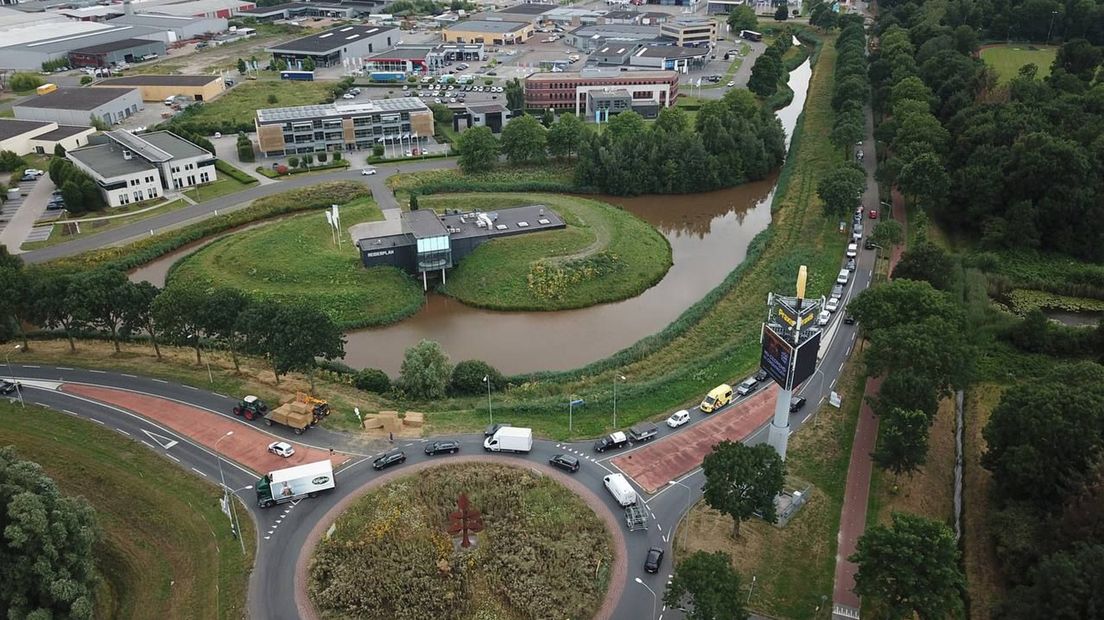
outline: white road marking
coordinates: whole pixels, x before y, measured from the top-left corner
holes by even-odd
[[[88,372],[99,374],[107,374],[106,371],[100,370],[91,370],[91,368]]]
[[[181,461],[178,458],[170,454],[166,454],[167,457],[179,463]]]
[[[205,477],[207,477],[207,474],[193,467],[190,469],[195,472]]]
[[[74,368],[64,367],[56,367],[57,370],[70,371],[74,370],[72,369]]]
[[[63,409],[62,411],[65,413],[75,416],[79,415],[72,411]]]
[[[151,449],[154,449],[153,445],[148,442],[147,442],[144,440],[140,440],[140,442],[144,444]]]
[[[35,401],[33,404],[45,408],[49,408],[49,406],[43,403]]]
[[[182,385],[182,387],[189,389],[198,391],[198,388],[188,385]]]
[[[130,436],[130,433],[122,429],[118,429],[118,428],[114,430],[116,430],[121,433],[125,435]]]
[[[845,362],[843,361],[841,361],[841,363],[838,368],[837,373],[842,372],[843,367]]]
[[[141,430],[152,440],[165,450],[167,450],[178,444],[179,442],[168,437],[154,433],[144,429]]]
[[[121,375],[122,376],[130,378],[137,378],[137,376],[132,374],[122,373],[120,373]],[[155,379],[153,380],[157,381],[161,380]]]
[[[25,368],[30,368],[37,369],[41,368],[40,366],[36,365],[27,365],[25,364],[21,366]]]
[[[98,419],[93,418],[89,418],[90,420],[99,424],[107,426],[106,425],[106,423]]]

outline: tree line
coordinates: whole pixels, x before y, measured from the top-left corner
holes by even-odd
[[[636,112],[621,112],[596,129],[572,114],[564,114],[554,122],[546,117],[547,127],[531,115],[526,114],[511,120],[503,129],[501,139],[496,139],[487,127],[478,127],[465,131],[457,142],[460,169],[468,173],[490,170],[497,165],[500,155],[513,164],[536,164],[550,159],[575,160],[575,184],[613,195],[662,194],[708,191],[764,178],[781,164],[785,156],[784,135],[780,122],[748,92],[740,90],[727,93],[723,99],[703,104],[693,122],[679,108],[664,108],[653,123],[648,123]]]
[[[832,143],[843,151],[845,161],[825,173],[818,182],[817,193],[822,202],[826,217],[847,220],[867,187],[867,177],[865,169],[853,157],[856,143],[866,136],[866,117],[865,108],[870,98],[870,87],[867,75],[866,42],[861,19],[855,14],[838,19],[842,29],[836,41],[837,55],[835,69],[835,85],[831,102],[835,115],[832,132],[829,137]]]
[[[1056,0],[958,0],[945,8],[941,25],[954,29],[965,28],[989,40],[1003,41],[1007,40],[1046,43],[1084,38],[1094,45],[1104,45],[1104,5],[1098,0],[1087,0],[1079,2],[1064,2]],[[911,0],[890,0],[878,5],[882,16],[879,21],[885,22],[887,26],[896,23],[912,24],[928,18],[929,12],[922,3]]]
[[[255,300],[240,290],[229,288],[207,288],[184,282],[161,289],[147,282],[132,283],[123,271],[106,267],[77,273],[39,267],[25,269],[21,260],[0,246],[0,288],[6,292],[0,302],[0,326],[22,338],[24,351],[31,348],[25,324],[61,331],[69,341],[71,351],[76,351],[76,336],[94,332],[109,338],[118,353],[123,340],[145,337],[160,360],[162,342],[193,348],[200,364],[204,347],[219,347],[230,351],[236,370],[240,370],[238,354],[244,352],[264,357],[273,371],[278,384],[280,377],[292,371],[307,372],[313,382],[318,359],[331,360],[343,356],[345,339],[340,329],[320,308],[308,303],[279,303]]]

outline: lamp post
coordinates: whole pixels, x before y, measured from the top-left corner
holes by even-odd
[[[236,515],[236,509],[234,505],[233,500],[229,500],[230,502],[234,531],[239,540],[243,556],[245,552],[243,539],[241,535],[240,522]],[[252,489],[254,485],[247,485],[238,489],[231,490],[227,489],[224,484],[224,494],[228,492],[231,495],[236,495],[238,492]]]
[[[25,408],[25,403],[22,394],[21,384],[17,381],[15,379],[10,363],[10,355],[11,351],[7,351],[5,354],[6,364],[8,368],[9,374],[15,384],[15,390],[19,400],[21,408]],[[18,351],[22,349],[22,345],[17,345],[11,350]]]
[[[1052,15],[1049,27],[1048,28],[1048,33],[1047,37],[1046,42],[1049,46],[1053,27],[1054,18],[1058,15],[1058,11],[1052,11],[1051,15]]]
[[[651,593],[653,597],[653,611],[652,618],[655,618],[656,614],[657,600],[657,596],[654,590],[651,588],[638,577],[634,581],[647,589]]]
[[[574,406],[578,405],[582,405],[586,402],[582,399],[573,399],[569,401],[569,432],[573,432],[573,410]]]
[[[489,419],[489,423],[493,426],[493,413],[491,405],[491,383],[489,380],[489,375],[484,375],[483,381],[487,386],[487,398]]]
[[[745,606],[750,604],[750,600],[756,583],[757,578],[754,574],[749,588],[749,592]]]
[[[220,478],[220,483],[224,492],[224,500],[228,503],[230,502],[227,491],[221,460],[221,454],[218,450],[218,445],[221,441],[234,434],[233,430],[227,432],[215,442],[214,447]],[[235,512],[232,504],[230,504],[231,510],[232,526],[233,524],[236,532],[236,525],[234,525],[234,521]],[[241,542],[243,554],[244,552],[244,541]],[[241,539],[240,534],[238,536],[240,541]]]
[[[617,427],[617,387],[619,381],[625,381],[626,377],[616,373],[613,380],[613,427],[615,431]]]

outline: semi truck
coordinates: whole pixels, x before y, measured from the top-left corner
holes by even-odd
[[[504,427],[498,429],[493,435],[485,439],[484,446],[485,451],[500,452],[511,452],[526,453],[531,451],[533,443],[532,429],[517,427]]]
[[[335,483],[332,465],[329,460],[325,460],[273,471],[260,478],[255,486],[258,505],[263,508],[307,497],[313,497],[322,491],[335,488]]]
[[[316,422],[311,407],[307,404],[295,401],[284,404],[264,414],[266,425],[280,424],[291,428],[296,435],[301,434]]]

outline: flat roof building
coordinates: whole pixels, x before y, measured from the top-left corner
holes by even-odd
[[[16,28],[0,32],[0,56],[3,60],[1,64],[7,68],[39,70],[44,62],[67,59],[70,51],[128,39],[154,39],[164,31],[154,27],[131,25],[115,25],[110,23],[74,22],[47,22],[24,28]]]
[[[261,154],[267,157],[330,151],[346,151],[371,149],[378,145],[386,146],[393,145],[412,150],[418,147],[434,133],[433,114],[426,104],[416,97],[401,98],[356,102],[343,100],[329,104],[256,110],[255,122]]]
[[[228,28],[227,18],[217,17],[201,17],[149,14],[136,14],[124,15],[111,19],[109,23],[116,25],[137,25],[160,29],[161,33],[157,35],[148,35],[143,38],[160,40],[167,44],[196,38],[200,36],[225,32]]]
[[[121,77],[108,78],[92,83],[92,88],[137,88],[144,102],[160,102],[170,97],[183,96],[195,101],[212,101],[226,89],[225,80],[220,75],[161,75],[147,74]]]
[[[472,127],[485,126],[491,129],[492,133],[499,134],[512,117],[511,113],[507,107],[499,103],[488,103],[474,104],[464,104],[460,110],[453,110],[453,128],[456,132],[460,133]]]
[[[40,154],[53,154],[56,145],[60,144],[66,150],[74,149],[88,144],[88,138],[96,132],[94,128],[86,126],[66,126],[50,121],[23,120],[0,118],[0,151],[10,151],[20,155],[35,153]]]
[[[434,45],[400,45],[364,59],[365,68],[369,71],[384,71],[414,73],[441,70],[447,62],[460,61],[482,61],[485,57],[484,44],[465,44],[447,43]]]
[[[121,39],[123,40],[102,43],[92,46],[77,48],[72,50],[67,54],[72,67],[109,67],[124,63],[132,63],[139,62],[149,56],[160,56],[166,54],[166,46],[164,42],[159,40],[137,39]]]
[[[712,19],[683,17],[678,17],[660,25],[660,32],[662,36],[672,39],[678,46],[708,46],[717,42],[717,22]]]
[[[708,61],[711,50],[707,47],[679,47],[667,45],[669,46],[642,46],[631,53],[627,60],[627,64],[634,67],[668,70],[672,70],[685,73],[692,69],[703,68]]]
[[[605,46],[620,43],[658,43],[663,40],[658,27],[632,24],[597,24],[581,26],[565,34],[565,43],[582,51],[588,53]]]
[[[364,5],[317,2],[290,2],[272,6],[252,8],[238,11],[239,15],[263,21],[287,20],[302,17],[325,17],[343,19],[355,18],[369,13],[373,5],[369,4]]]
[[[674,71],[652,71],[646,70],[632,71],[612,70],[593,68],[575,72],[536,73],[528,77],[524,85],[525,108],[533,110],[568,110],[578,114],[588,114],[593,112],[588,95],[590,91],[624,90],[630,92],[632,108],[646,116],[655,116],[660,108],[673,106],[678,96],[678,73]]]
[[[106,143],[68,151],[66,157],[95,180],[109,206],[116,207],[161,197],[170,192],[216,181],[215,155],[168,131],[136,135],[122,130],[106,132]]]
[[[533,24],[528,22],[476,20],[470,20],[445,26],[442,30],[443,41],[447,43],[479,43],[497,45],[509,45],[523,43],[531,38],[535,31]]]
[[[362,64],[361,59],[366,58],[372,54],[391,48],[402,37],[397,28],[359,25],[348,25],[273,46],[265,50],[273,54],[275,61],[283,60],[290,66],[300,66],[307,58],[312,59],[316,66],[322,67],[340,65],[344,60],[355,61],[357,65]]]
[[[14,115],[17,119],[51,121],[63,125],[81,126],[91,124],[91,119],[95,118],[104,123],[112,125],[120,122],[144,108],[139,92],[135,89],[59,88],[53,92],[30,99],[13,106]]]

